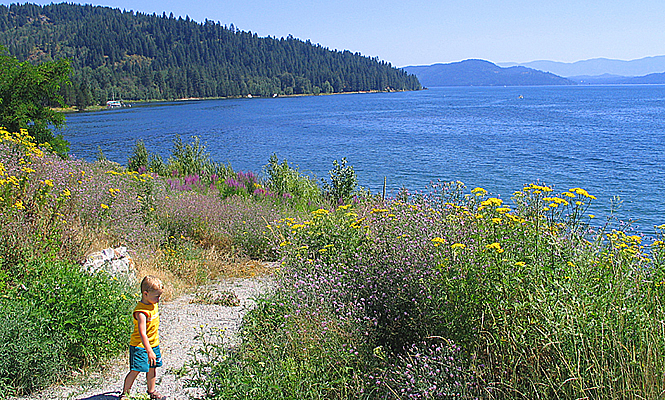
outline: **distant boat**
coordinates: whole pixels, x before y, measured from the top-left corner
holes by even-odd
[[[111,101],[107,101],[107,108],[112,109],[112,108],[131,107],[131,105],[129,104],[127,104],[122,101],[119,101],[113,100]]]

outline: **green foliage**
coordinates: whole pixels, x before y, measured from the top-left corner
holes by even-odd
[[[44,387],[64,377],[65,370],[63,366],[67,364],[65,357],[65,342],[62,332],[54,331],[49,325],[50,314],[40,308],[36,308],[28,301],[0,299],[0,317],[4,323],[0,327],[0,387],[0,398],[28,393]]]
[[[178,135],[174,140],[172,153],[168,161],[169,169],[173,171],[177,171],[180,176],[186,176],[203,174],[209,176],[220,173],[220,169],[225,171],[226,167],[218,164],[211,160],[210,155],[198,137],[194,137],[193,143],[184,143]]]
[[[339,163],[336,159],[333,162],[333,169],[329,170],[330,179],[330,183],[324,183],[324,190],[326,194],[332,201],[341,203],[346,202],[355,195],[365,193],[364,189],[358,186],[358,180],[353,166],[347,164],[345,156]]]
[[[135,145],[132,149],[132,152],[127,162],[127,168],[131,171],[144,172],[148,169],[149,161],[149,155],[144,143],[143,140],[138,140]]]
[[[98,151],[96,155],[96,161],[99,162],[107,162],[109,161],[102,149],[101,146],[98,146]]]
[[[320,189],[313,178],[301,173],[297,167],[291,167],[285,158],[281,163],[275,153],[270,158],[268,164],[264,167],[264,171],[267,178],[266,184],[270,190],[281,196],[291,196],[297,199],[313,203],[318,203],[320,199]]]
[[[11,53],[22,60],[35,59],[42,61],[71,57],[73,67],[72,86],[63,89],[67,104],[75,104],[81,109],[87,107],[89,100],[99,104],[117,98],[136,100],[241,96],[263,96],[379,90],[417,90],[421,88],[417,78],[383,61],[347,51],[334,51],[290,36],[286,38],[258,37],[255,33],[245,32],[207,20],[203,23],[165,15],[150,15],[107,8],[62,3],[40,6],[32,4],[0,6],[0,44],[5,44]]]
[[[164,176],[168,174],[168,168],[167,164],[163,160],[163,158],[158,154],[152,153],[149,155],[148,166],[148,170],[158,174],[159,175]]]
[[[62,113],[52,110],[51,106],[64,106],[64,100],[59,92],[61,87],[69,83],[70,65],[69,60],[50,61],[35,65],[27,61],[21,62],[15,57],[9,55],[5,48],[0,48],[0,125],[13,132],[17,132],[21,129],[26,129],[35,140],[37,144],[48,144],[56,153],[64,157],[68,151],[68,145],[61,135],[55,136],[50,129],[49,125],[59,128],[64,125],[65,119]]]
[[[333,332],[324,336],[315,330],[318,321],[289,317],[287,309],[265,299],[258,299],[258,306],[245,316],[243,322],[243,340],[239,351],[228,350],[228,344],[224,343],[224,332],[202,330],[197,337],[203,344],[197,351],[191,364],[190,377],[187,381],[188,386],[202,389],[209,398],[232,399],[335,399],[368,398],[361,393],[363,388],[358,369],[354,368],[357,357],[344,349],[348,344],[344,339]],[[318,334],[296,343],[299,333],[308,330]],[[285,328],[286,334],[279,327]]]
[[[0,387],[6,394],[15,391],[30,391],[41,388],[62,378],[67,370],[94,365],[123,351],[132,326],[131,315],[132,305],[130,290],[126,285],[104,273],[98,273],[92,276],[80,271],[78,266],[55,262],[35,261],[23,267],[27,271],[23,284],[15,288],[0,300],[2,305],[0,313],[6,323],[0,325],[0,336],[4,345],[0,348]]]

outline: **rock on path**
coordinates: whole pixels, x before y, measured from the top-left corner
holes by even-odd
[[[227,306],[210,304],[190,303],[195,294],[187,294],[172,301],[160,305],[160,344],[164,365],[157,370],[157,390],[164,395],[168,395],[168,400],[187,400],[190,394],[196,394],[196,389],[183,387],[185,379],[183,366],[192,358],[191,353],[200,343],[194,338],[204,325],[208,330],[218,328],[224,330],[225,340],[233,342],[241,324],[243,316],[255,305],[254,298],[268,290],[272,285],[272,276],[238,279],[230,279],[198,288],[212,292],[234,292],[239,301],[240,306]],[[128,370],[128,356],[126,355],[113,363],[105,374],[98,373],[87,377],[81,376],[76,386],[55,386],[21,400],[49,399],[102,400],[117,399],[123,384],[124,378]],[[132,389],[133,396],[146,392],[145,374],[141,373],[135,382]]]

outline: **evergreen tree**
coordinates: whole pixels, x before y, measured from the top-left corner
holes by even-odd
[[[72,81],[76,83],[71,89],[64,88],[62,94],[68,103],[86,107],[87,95],[93,103],[103,104],[108,100],[168,99],[194,97],[261,96],[379,90],[417,90],[421,87],[416,77],[383,61],[347,51],[335,51],[291,37],[283,38],[260,37],[254,33],[241,31],[234,26],[227,27],[208,20],[200,24],[188,18],[175,18],[172,14],[150,15],[97,6],[61,3],[41,6],[31,4],[0,6],[0,43],[6,46],[11,54],[22,60],[52,61],[67,58],[72,60]]]

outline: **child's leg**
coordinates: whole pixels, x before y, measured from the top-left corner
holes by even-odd
[[[146,374],[147,385],[147,389],[148,393],[152,393],[155,391],[156,385],[156,368],[153,367],[152,366]]]
[[[131,388],[135,380],[139,373],[139,371],[137,371],[131,370],[127,375],[124,381],[123,391],[122,394],[129,394],[131,390]]]

